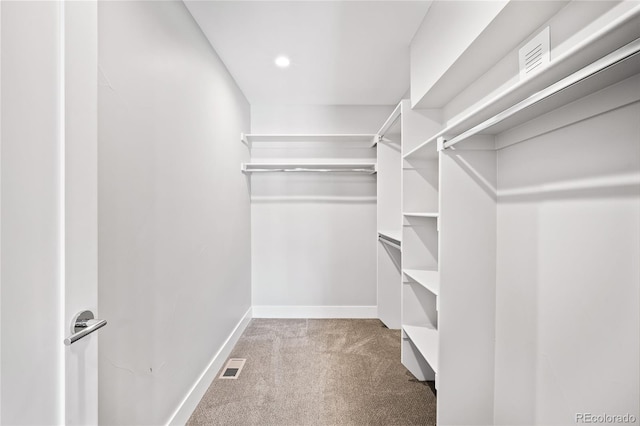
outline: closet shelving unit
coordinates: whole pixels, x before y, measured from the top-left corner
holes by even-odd
[[[402,233],[401,210],[401,195],[398,189],[401,183],[401,125],[402,103],[399,103],[378,131],[380,141],[377,146],[378,171],[377,180],[377,224],[378,234],[377,257],[377,285],[378,317],[389,329],[399,329],[401,325],[401,284]]]
[[[600,102],[588,102],[584,98],[602,90],[611,90],[613,85],[637,83],[640,70],[640,38],[619,46],[615,25],[623,25],[639,13],[635,10],[552,61],[545,69],[505,90],[479,102],[466,113],[435,132],[427,139],[404,151],[403,200],[405,212],[420,212],[422,217],[406,213],[403,237],[403,270],[405,279],[426,289],[433,297],[403,296],[403,363],[421,381],[435,376],[438,389],[438,424],[485,424],[493,421],[495,369],[502,368],[495,357],[496,285],[498,200],[502,193],[498,183],[499,165],[497,160],[499,151],[518,143],[535,143],[536,136],[560,129],[566,124],[596,116],[605,111],[638,101],[637,94],[619,95],[614,102],[609,95]],[[410,166],[430,160],[438,167],[438,197],[421,188],[419,179],[405,178]],[[423,226],[434,250],[425,250],[418,242],[425,242],[411,235],[415,226]],[[409,200],[429,205],[407,206]],[[573,117],[568,111],[580,111],[580,116]]]
[[[438,367],[438,348],[439,342],[438,319],[439,272],[438,263],[439,171],[437,151],[422,150],[420,155],[409,158],[402,155],[402,209],[401,213],[403,246],[401,295],[402,299],[402,334],[401,357],[403,363],[418,380],[435,380]],[[402,148],[403,154],[414,149],[421,142],[423,135],[440,130],[439,117],[425,111],[411,110],[409,101],[403,101],[402,130]]]

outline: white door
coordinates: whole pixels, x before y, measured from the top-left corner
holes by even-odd
[[[90,310],[100,318],[97,308],[97,8],[95,2],[21,2],[1,1],[0,6],[0,249],[0,424],[96,424],[98,417],[97,347],[99,336],[108,326],[68,346],[62,342],[70,334],[71,320],[79,311]]]

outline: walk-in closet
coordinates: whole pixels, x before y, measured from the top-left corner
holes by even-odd
[[[0,1],[0,425],[391,426],[640,424],[640,0],[403,0],[361,1],[109,0],[24,2]]]

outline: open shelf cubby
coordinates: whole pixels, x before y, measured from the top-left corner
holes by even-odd
[[[405,282],[414,282],[419,284],[432,293],[437,297],[439,293],[439,273],[435,271],[416,269],[404,269],[403,272],[407,279]]]
[[[408,325],[404,325],[403,330],[410,340],[434,371],[437,373],[438,365],[438,330],[429,325],[422,325],[418,326]]]

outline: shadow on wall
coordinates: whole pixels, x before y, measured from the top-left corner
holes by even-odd
[[[251,186],[252,190],[252,203],[267,203],[271,202],[284,203],[309,203],[376,204],[376,180],[375,175],[363,174],[356,174],[332,173],[279,173],[256,175],[252,176]]]

